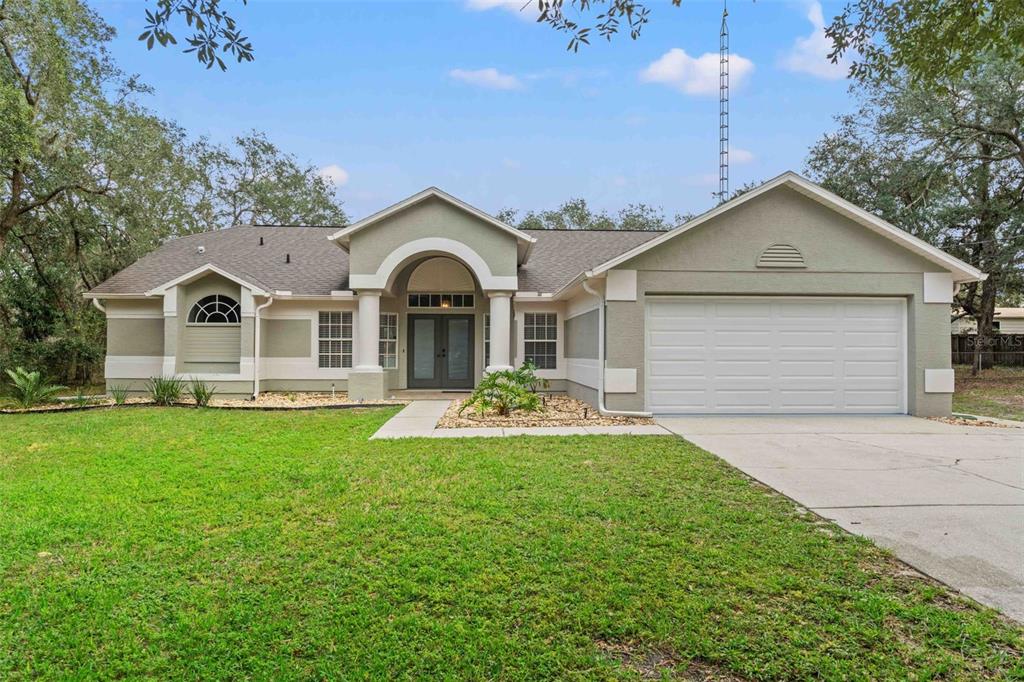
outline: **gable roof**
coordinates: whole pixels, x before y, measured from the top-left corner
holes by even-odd
[[[395,214],[429,199],[435,198],[470,214],[484,222],[515,237],[518,243],[518,259],[520,263],[525,263],[529,257],[531,248],[536,240],[524,232],[451,195],[436,187],[430,187],[381,210],[331,234],[328,238],[347,250],[351,235],[380,222]]]
[[[212,271],[268,293],[290,291],[293,296],[328,296],[348,289],[349,257],[343,249],[330,247],[326,240],[338,228],[284,226],[238,226],[172,239],[88,292],[88,298],[159,295],[162,289]],[[585,270],[657,236],[659,232],[523,230],[538,247],[529,262],[519,268],[519,291],[551,293]]]
[[[954,257],[829,191],[791,171],[787,171],[752,190],[732,199],[653,239],[605,261],[587,272],[586,277],[600,276],[609,270],[673,238],[689,231],[757,197],[780,187],[789,187],[936,264],[952,273],[954,282],[967,282],[984,280],[988,276],[976,268]]]
[[[348,256],[342,249],[330,248],[326,238],[337,228],[307,227],[238,226],[171,239],[91,290],[86,296],[93,298],[123,295],[159,295],[158,289],[178,280],[184,281],[209,269],[267,292],[288,291],[305,295],[327,295],[347,288]]]
[[[537,240],[530,261],[519,268],[519,291],[527,292],[552,293],[558,291],[585,271],[598,265],[619,254],[634,248],[663,234],[659,231],[600,230],[540,230],[524,230]]]

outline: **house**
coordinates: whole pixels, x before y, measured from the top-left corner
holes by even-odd
[[[950,414],[953,381],[949,349],[950,309],[956,287],[986,275],[795,174],[786,173],[668,232],[518,230],[433,187],[344,228],[243,226],[173,239],[86,294],[108,316],[106,382],[141,390],[149,376],[174,375],[214,382],[221,394],[253,394],[260,391],[347,391],[352,398],[374,400],[401,389],[471,389],[485,372],[533,361],[552,387],[612,411],[655,413],[873,413]]]
[[[996,307],[992,329],[997,333],[1004,334],[1024,334],[1024,308]],[[973,318],[959,317],[953,320],[952,334],[977,334],[977,322]]]

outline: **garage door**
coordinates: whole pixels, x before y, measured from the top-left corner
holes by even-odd
[[[648,409],[656,413],[905,413],[905,301],[898,299],[763,298],[722,298],[669,297],[649,299],[647,306],[646,343],[647,372],[646,385]]]

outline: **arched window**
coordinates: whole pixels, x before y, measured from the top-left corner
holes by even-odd
[[[194,304],[190,310],[187,321],[190,324],[240,324],[239,305],[234,299],[224,295],[215,294],[204,297]]]

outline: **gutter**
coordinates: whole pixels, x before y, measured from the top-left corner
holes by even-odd
[[[589,294],[597,298],[599,303],[598,358],[599,362],[598,373],[598,409],[600,414],[608,416],[643,417],[652,417],[651,412],[611,410],[606,408],[604,402],[605,368],[606,360],[605,356],[606,348],[605,340],[606,306],[604,298],[600,293],[591,287],[585,278],[581,283],[584,290]]]
[[[260,367],[260,314],[262,310],[269,307],[274,301],[272,294],[265,303],[255,308],[254,315],[254,350],[253,373],[253,388],[252,399],[255,400],[259,397],[260,377],[259,371]]]

